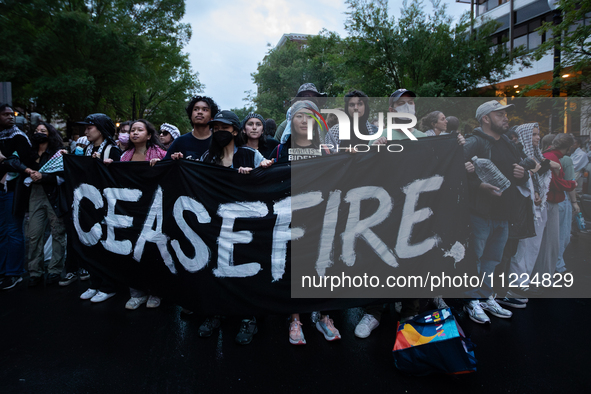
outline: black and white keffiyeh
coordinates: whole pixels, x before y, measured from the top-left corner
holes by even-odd
[[[517,127],[516,132],[518,135],[520,142],[523,147],[523,150],[527,157],[533,157],[540,165],[545,159],[539,146],[534,147],[532,142],[533,128],[539,128],[538,123],[529,123]],[[545,173],[540,175],[536,173],[532,173],[532,180],[534,183],[534,188],[539,194],[542,200],[541,209],[543,210],[545,206],[547,194],[548,193],[552,175],[550,170]]]

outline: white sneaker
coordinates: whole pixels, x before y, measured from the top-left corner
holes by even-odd
[[[161,301],[160,297],[152,295],[150,295],[147,302],[146,307],[149,308],[156,308],[160,306]]]
[[[370,335],[373,330],[379,326],[379,321],[375,317],[370,314],[364,314],[361,320],[357,325],[354,332],[358,338],[366,338]]]
[[[482,308],[490,313],[494,316],[501,318],[508,318],[512,317],[512,312],[508,310],[501,307],[496,301],[494,295],[489,297],[485,302],[481,302],[480,304]]]
[[[133,310],[137,309],[140,305],[147,302],[148,298],[148,296],[143,296],[139,297],[131,297],[127,302],[125,306],[125,308],[129,310]],[[100,301],[95,301],[98,302]]]
[[[478,300],[471,300],[468,304],[464,305],[463,309],[469,315],[470,319],[477,323],[482,324],[490,323],[490,319],[482,309],[481,304]]]
[[[80,297],[80,299],[84,300],[88,300],[94,297],[98,292],[98,290],[89,288],[89,289],[84,292]]]
[[[98,291],[95,296],[93,296],[90,300],[91,302],[96,303],[102,302],[114,296],[117,293],[106,293],[99,291]]]

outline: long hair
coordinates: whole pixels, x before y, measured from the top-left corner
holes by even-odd
[[[213,163],[220,166],[223,153],[224,147],[220,146],[216,139],[212,137],[214,136],[212,131],[212,135],[209,148],[205,157],[204,156],[203,162],[208,163]],[[241,134],[237,128],[233,126],[233,130],[237,131],[237,135],[233,138],[235,146],[238,146],[238,136]]]
[[[553,140],[551,144],[545,151],[545,152],[553,150],[558,150],[567,149],[567,150],[573,145],[575,141],[573,135],[571,134],[559,133]]]
[[[156,130],[154,126],[148,121],[144,119],[138,119],[130,122],[130,135],[134,124],[139,122],[143,123],[146,127],[148,134],[150,134],[150,137],[146,143],[146,148],[148,149],[153,146],[157,146],[164,150],[166,150],[160,141]],[[136,147],[130,137],[130,139],[126,151]]]
[[[320,147],[320,139],[319,135],[318,126],[316,122],[313,122],[313,136],[311,141],[314,148],[317,149]],[[291,129],[293,130],[295,129],[293,123],[295,116],[299,111],[298,111],[294,114],[292,114],[292,117],[290,121],[291,123]],[[289,146],[288,148],[293,146],[292,142],[293,138],[293,131],[291,135],[292,138],[289,139]]]
[[[260,120],[263,117],[258,114],[253,113],[249,113],[243,121],[241,125],[241,129],[237,136],[236,141],[237,146],[245,146],[248,142],[248,137],[244,132],[246,124],[250,119],[256,119]],[[267,148],[266,137],[266,123],[264,119],[261,121],[263,130],[258,140],[258,144],[259,150],[263,148],[263,150]]]
[[[215,101],[211,98],[206,96],[197,96],[192,98],[185,110],[188,116],[190,122],[193,127],[192,116],[193,108],[197,102],[202,101],[207,103],[210,109],[211,115],[212,120],[219,111],[219,108]]]
[[[439,111],[433,111],[421,119],[421,126],[425,131],[433,129],[433,124],[438,122],[439,115],[443,112]]]
[[[367,94],[360,90],[353,89],[344,95],[345,106],[344,109],[346,113],[350,120],[350,125],[351,137],[350,141],[351,145],[364,144],[367,142],[362,140],[361,140],[355,135],[354,130],[354,116],[349,114],[348,107],[349,102],[352,97],[359,97],[364,104],[365,108],[364,114],[358,118],[359,128],[359,133],[366,135],[371,134],[367,128],[367,120],[369,119],[370,113],[369,100]]]
[[[47,128],[48,132],[48,143],[47,150],[51,152],[56,152],[64,147],[62,138],[59,132],[50,124],[44,121],[40,120],[37,126],[39,125],[43,125]],[[36,149],[38,148],[39,144],[35,142],[31,138],[33,148]],[[33,132],[34,134],[37,128]]]

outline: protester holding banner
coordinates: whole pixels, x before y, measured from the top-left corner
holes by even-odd
[[[245,146],[259,151],[263,157],[267,158],[279,142],[266,134],[266,123],[264,119],[261,115],[254,113],[249,113],[243,120],[241,126],[241,131],[238,138],[238,146]]]
[[[285,163],[293,161],[307,159],[321,156],[329,151],[320,149],[320,134],[318,128],[318,124],[314,123],[313,130],[312,140],[308,139],[307,129],[308,127],[308,120],[313,114],[312,110],[318,112],[318,107],[311,101],[304,100],[294,103],[288,111],[288,121],[287,126],[283,134],[281,144],[277,146],[271,154],[270,158],[274,159],[279,163]],[[332,319],[327,315],[323,316],[318,312],[312,312],[312,322],[316,327],[324,336],[327,341],[339,340],[341,336]],[[290,343],[296,345],[305,345],[306,341],[303,333],[301,319],[299,313],[293,313],[290,318],[289,337]]]
[[[212,128],[213,135],[209,149],[205,152],[201,158],[202,162],[213,164],[220,166],[237,169],[240,173],[247,174],[253,169],[259,167],[268,167],[273,163],[269,160],[265,159],[259,151],[247,146],[237,147],[236,142],[241,126],[239,119],[232,111],[224,110],[219,112],[209,123]]]
[[[212,134],[209,123],[214,116],[219,112],[218,106],[212,98],[204,96],[196,96],[190,102],[186,108],[186,112],[193,127],[192,132],[175,139],[167,151],[165,158],[174,160],[182,158],[193,160],[199,160],[205,151],[209,149]]]
[[[84,121],[78,123],[86,126],[85,133],[90,144],[86,150],[85,155],[90,156],[108,164],[114,161],[120,161],[121,153],[113,138],[116,129],[114,123],[107,115],[100,113],[96,113],[86,117]],[[95,270],[89,267],[90,275],[90,288],[79,297],[83,300],[89,300],[94,303],[105,301],[115,295],[115,290],[114,285],[111,280]],[[77,236],[75,232],[71,236]]]
[[[166,154],[156,130],[151,123],[143,119],[139,119],[131,123],[130,128],[130,136],[128,148],[121,156],[121,162],[136,161],[148,161],[152,165],[157,161],[161,160]],[[138,289],[130,288],[130,294],[131,298],[126,303],[125,308],[131,310],[137,309],[141,304],[146,303],[146,308],[157,308],[160,304],[161,300],[158,296],[150,295],[143,291]]]
[[[32,156],[35,162],[32,166],[35,170],[25,182],[30,187],[29,210],[29,223],[27,233],[27,238],[29,243],[28,266],[30,277],[28,286],[36,286],[42,280],[44,268],[44,237],[46,227],[49,221],[52,237],[52,255],[48,269],[47,284],[56,283],[61,279],[61,273],[63,269],[66,249],[66,230],[59,211],[59,189],[64,180],[63,163],[59,152],[63,147],[63,141],[57,130],[48,123],[41,121],[32,136]],[[59,161],[63,164],[55,171],[44,171],[50,159]]]

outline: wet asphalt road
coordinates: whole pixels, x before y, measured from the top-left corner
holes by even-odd
[[[526,309],[514,310],[513,319],[492,318],[491,326],[478,325],[463,317],[459,322],[477,346],[478,372],[469,375],[412,377],[396,371],[391,352],[394,343],[397,315],[393,310],[383,316],[381,325],[366,339],[356,339],[353,332],[362,310],[335,311],[330,314],[343,337],[341,341],[328,343],[312,325],[307,314],[303,315],[304,331],[308,344],[298,347],[289,344],[287,323],[284,316],[269,316],[259,322],[259,331],[250,345],[242,346],[233,342],[239,326],[237,319],[224,321],[220,330],[210,338],[199,338],[196,331],[204,318],[197,315],[182,315],[178,306],[164,300],[160,308],[151,310],[142,307],[134,312],[123,309],[129,295],[122,293],[100,304],[78,300],[79,295],[87,288],[88,282],[76,282],[66,288],[52,285],[27,288],[26,280],[14,289],[0,293],[0,393],[138,393],[313,392],[349,392],[444,393],[450,392],[509,393],[589,392],[591,388],[589,352],[591,344],[588,333],[591,326],[591,299],[531,299]],[[591,235],[583,235],[573,240],[566,253],[566,262],[577,260],[581,266],[591,266]],[[573,274],[590,279],[588,269]],[[458,300],[447,300],[450,305],[460,307]]]

